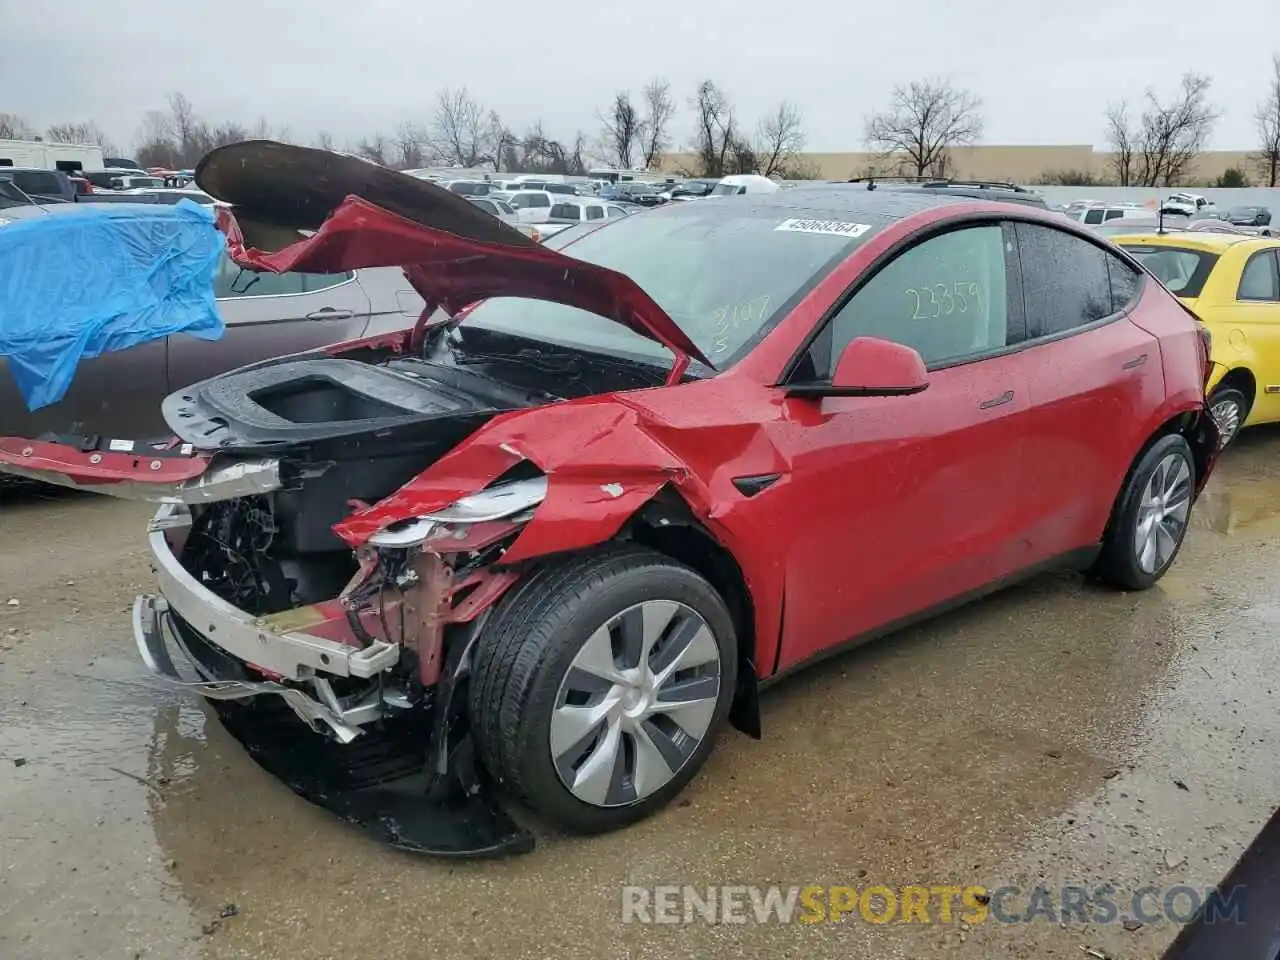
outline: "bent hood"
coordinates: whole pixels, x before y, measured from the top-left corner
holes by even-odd
[[[226,234],[231,258],[241,266],[276,273],[295,271],[325,273],[380,266],[400,266],[428,305],[424,318],[438,306],[452,312],[487,297],[521,297],[558,302],[614,320],[674,351],[679,367],[690,358],[711,366],[695,344],[645,291],[624,274],[552,251],[444,188],[356,157],[265,140],[234,143],[211,151],[198,163],[194,177],[199,188],[229,206],[219,209],[220,225]]]

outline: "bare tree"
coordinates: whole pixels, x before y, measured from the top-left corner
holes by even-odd
[[[1209,76],[1188,72],[1182,76],[1178,93],[1167,101],[1162,101],[1152,89],[1145,91],[1143,111],[1136,125],[1132,124],[1127,104],[1122,101],[1108,109],[1108,137],[1117,154],[1127,151],[1130,176],[1122,178],[1122,185],[1169,186],[1186,177],[1209,138],[1221,112],[1207,99],[1212,82]]]
[[[154,166],[170,168],[181,166],[171,118],[167,113],[157,110],[149,110],[143,116],[141,127],[137,139],[136,160],[145,167]]]
[[[249,135],[249,139],[260,140],[267,140],[273,138],[273,131],[269,122],[263,117],[259,117],[252,129]]]
[[[46,139],[52,142],[100,146],[107,155],[117,153],[116,147],[102,130],[94,122],[69,122],[51,125],[46,131]]]
[[[641,121],[641,147],[643,163],[646,169],[652,169],[659,165],[663,155],[670,145],[670,125],[675,113],[675,103],[671,93],[670,84],[661,78],[655,78],[646,85],[642,93],[644,112]]]
[[[1106,114],[1107,139],[1112,151],[1112,166],[1118,184],[1123,187],[1133,185],[1134,175],[1134,165],[1135,135],[1132,130],[1127,104],[1123,101],[1108,106]]]
[[[640,116],[627,90],[616,93],[607,114],[601,117],[603,129],[601,138],[604,152],[609,162],[621,169],[631,169],[635,150],[641,135],[641,123]]]
[[[803,149],[805,141],[799,109],[794,104],[784,101],[770,114],[760,121],[756,148],[758,171],[765,176],[785,176],[791,173],[798,153]]]
[[[428,137],[432,151],[442,162],[467,167],[475,167],[485,164],[498,164],[499,141],[504,131],[495,113],[487,113],[464,87],[454,91],[446,88],[439,95]]]
[[[34,129],[22,118],[15,114],[9,113],[0,113],[0,139],[30,139],[34,134]]]
[[[702,177],[719,177],[736,170],[738,158],[735,150],[741,146],[733,108],[724,92],[712,81],[708,79],[699,84],[691,103],[697,116],[694,144],[697,172]]]
[[[386,166],[387,142],[385,137],[381,134],[375,134],[373,137],[362,139],[355,152],[360,156],[375,163]]]
[[[335,150],[333,136],[326,131],[318,131],[318,133],[314,144],[316,148],[329,151]]]
[[[883,153],[905,155],[916,175],[921,176],[936,169],[952,147],[973,144],[981,138],[983,127],[980,99],[968,92],[955,87],[946,78],[930,78],[894,88],[889,109],[867,118],[865,135],[868,143]]]
[[[212,146],[212,134],[208,126],[195,113],[190,101],[179,91],[168,96],[172,133],[175,139],[178,153],[178,163],[183,166],[193,166]]]
[[[425,133],[419,126],[407,121],[400,124],[396,129],[394,136],[395,145],[398,153],[397,160],[397,165],[401,169],[410,169],[423,167],[425,162],[424,145],[427,138]]]
[[[227,121],[214,127],[211,132],[212,146],[216,147],[244,141],[250,138],[248,132],[244,126],[234,121]]]
[[[1272,59],[1272,73],[1266,98],[1259,106],[1255,115],[1260,148],[1255,158],[1260,172],[1266,184],[1271,187],[1276,187],[1280,176],[1280,55],[1274,55]]]

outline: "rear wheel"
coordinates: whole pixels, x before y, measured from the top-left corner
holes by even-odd
[[[1174,434],[1161,437],[1139,459],[1127,482],[1108,530],[1094,572],[1103,580],[1122,589],[1139,590],[1148,588],[1160,579],[1172,564],[1185,539],[1195,487],[1195,464],[1190,446],[1182,436]]]
[[[1212,392],[1208,402],[1209,408],[1219,428],[1221,437],[1220,448],[1224,447],[1234,439],[1243,425],[1250,408],[1248,398],[1239,390],[1233,387],[1220,387]]]
[[[479,641],[471,683],[470,722],[485,766],[497,781],[564,830],[582,833],[602,832],[628,825],[656,811],[680,792],[706,759],[731,702],[737,665],[736,639],[730,615],[718,594],[699,574],[653,551],[629,546],[616,546],[549,565],[529,578],[498,610]]]

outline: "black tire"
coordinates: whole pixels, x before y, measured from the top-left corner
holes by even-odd
[[[1229,432],[1223,429],[1220,447],[1225,447],[1237,436],[1245,421],[1250,411],[1250,402],[1243,392],[1233,387],[1224,387],[1220,386],[1212,392],[1207,402],[1211,411],[1217,405],[1228,403],[1234,404],[1237,410],[1235,427]],[[1222,421],[1218,420],[1219,426],[1222,430]],[[1219,419],[1215,413],[1215,420]]]
[[[1172,552],[1164,563],[1149,571],[1141,569],[1135,544],[1142,497],[1157,467],[1168,457],[1175,456],[1184,461],[1187,471],[1188,496],[1192,495],[1196,481],[1195,461],[1189,444],[1181,435],[1173,434],[1159,438],[1137,461],[1126,482],[1103,540],[1102,549],[1092,571],[1101,581],[1125,590],[1145,590],[1154,585],[1172,565],[1184,542],[1188,524],[1184,523]],[[1188,521],[1191,507],[1189,503]]]
[[[624,827],[651,815],[676,796],[704,764],[728,712],[734,692],[737,666],[737,640],[731,616],[716,590],[696,572],[655,551],[640,546],[616,544],[551,563],[533,573],[504,598],[478,640],[470,683],[469,720],[481,762],[498,783],[561,829],[573,833],[599,833]],[[711,726],[671,780],[650,795],[623,806],[597,806],[580,800],[562,783],[550,750],[550,725],[561,683],[575,655],[594,631],[627,608],[650,600],[672,600],[686,605],[703,618],[713,635],[720,655],[720,683]]]

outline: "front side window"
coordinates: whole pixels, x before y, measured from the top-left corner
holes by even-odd
[[[1101,208],[1093,208],[1085,211],[1083,218],[1085,224],[1095,225],[1103,222],[1104,212]]]
[[[1252,255],[1247,262],[1243,271],[1237,295],[1237,300],[1271,302],[1280,301],[1280,276],[1277,276],[1277,264],[1274,250],[1266,250]]]
[[[1033,338],[1059,335],[1115,314],[1106,251],[1084,239],[1054,228],[1020,222],[1016,227],[1028,336]]]
[[[622,208],[614,206],[610,206],[606,208],[608,217],[613,218],[627,217],[628,215],[627,211]]]
[[[580,213],[579,209],[576,205],[564,203],[560,203],[552,206],[549,216],[554,219],[561,219],[580,220]]]
[[[593,205],[589,205],[585,208],[586,220],[593,220],[604,218],[604,212],[601,207]]]
[[[915,349],[928,366],[935,367],[994,352],[1022,339],[1017,321],[1011,323],[1006,266],[1006,229],[997,224],[954,230],[928,239],[907,250],[872,276],[832,318],[830,338],[820,337],[815,344],[814,371],[820,379],[829,378],[845,346],[855,337],[872,337],[893,341]]]

